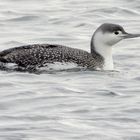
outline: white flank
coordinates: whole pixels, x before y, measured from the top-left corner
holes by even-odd
[[[69,69],[78,68],[78,65],[75,63],[69,62],[63,63],[65,62],[61,63],[63,62],[56,62],[52,63],[48,63],[47,66],[45,66],[38,69],[41,70],[62,70]]]

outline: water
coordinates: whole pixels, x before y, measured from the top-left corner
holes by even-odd
[[[38,74],[19,72],[12,72],[0,71],[0,140],[140,140],[140,47],[140,38],[122,41],[114,47],[114,58],[116,71],[112,72],[80,71],[57,71],[46,73]],[[40,43],[55,43],[83,49],[89,51],[90,39],[95,29],[101,24],[105,22],[117,23],[122,25],[126,31],[134,33],[140,33],[140,0],[109,0],[68,0],[70,1],[62,0],[0,0],[0,50],[6,49],[11,47],[18,46],[25,44]]]

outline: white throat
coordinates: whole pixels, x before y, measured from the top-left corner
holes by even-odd
[[[101,41],[101,37],[103,37],[99,35],[101,34],[96,33],[96,34],[93,39],[95,50],[95,51],[101,55],[103,57],[104,61],[103,69],[106,70],[113,70],[114,68],[112,54],[112,46],[109,45],[104,43],[105,42]]]
[[[103,69],[106,70],[113,70],[114,68],[112,54],[112,47],[108,46],[105,46],[101,45],[103,46],[98,46],[96,49],[97,52],[104,58],[104,62]],[[104,48],[106,49],[103,49]]]

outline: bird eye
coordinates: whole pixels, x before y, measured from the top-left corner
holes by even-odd
[[[117,31],[115,31],[114,34],[117,35],[120,33]]]

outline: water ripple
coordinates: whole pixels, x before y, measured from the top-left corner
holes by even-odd
[[[114,48],[115,71],[93,71],[82,69],[73,69],[54,71],[44,71],[33,73],[14,71],[0,71],[0,140],[74,140],[76,139],[83,140],[138,140],[140,136],[139,132],[140,128],[139,121],[140,123],[140,75],[139,50],[140,39],[131,39],[117,44]],[[7,0],[3,1],[1,0],[0,7],[0,43],[1,41],[0,51],[13,46],[19,46],[32,43],[53,43],[65,45],[89,51],[91,37],[95,29],[101,24],[105,22],[110,22],[123,25],[126,31],[131,32],[140,32],[140,19],[139,0],[132,1],[132,0],[109,0],[71,0],[67,1],[61,0]]]

